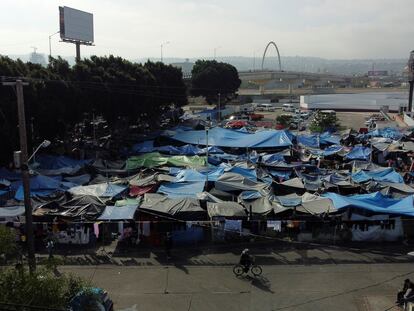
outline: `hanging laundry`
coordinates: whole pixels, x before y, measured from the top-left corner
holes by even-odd
[[[277,232],[281,232],[282,223],[281,221],[269,220],[267,222],[267,228],[273,229],[273,230]]]
[[[226,218],[224,227],[225,231],[237,232],[241,234],[242,225],[242,221],[240,220],[229,220],[227,219]]]

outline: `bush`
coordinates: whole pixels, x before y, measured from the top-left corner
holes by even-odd
[[[329,130],[333,130],[337,129],[340,125],[336,115],[332,114],[324,114],[318,111],[314,114],[314,118],[310,124],[309,129],[313,132],[323,132]]]
[[[32,274],[23,268],[18,269],[8,269],[3,271],[0,275],[0,308],[2,303],[18,305],[35,306],[45,308],[66,308],[72,298],[79,292],[88,288],[86,282],[80,278],[72,275],[62,275],[57,277],[48,269],[40,269]]]
[[[0,254],[6,256],[6,257],[13,254],[17,253],[16,235],[13,229],[7,227],[2,225],[0,225]]]
[[[292,116],[290,115],[278,115],[276,119],[277,123],[286,128],[287,127],[289,127],[292,121]]]

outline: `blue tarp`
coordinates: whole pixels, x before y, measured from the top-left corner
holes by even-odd
[[[320,144],[330,145],[331,144],[335,145],[339,145],[341,140],[340,136],[334,135],[329,132],[325,132],[320,135]]]
[[[273,154],[267,154],[262,156],[262,163],[269,165],[271,165],[281,161],[284,161],[284,155],[280,153],[277,153]]]
[[[102,183],[100,184],[96,184],[84,186],[79,186],[71,188],[67,191],[75,195],[89,195],[99,197],[115,197],[120,194],[127,189],[127,188],[128,187],[110,183]]]
[[[341,151],[344,148],[341,146],[336,145],[333,145],[329,146],[323,150],[316,150],[314,149],[309,151],[313,154],[319,156],[328,156],[333,155]]]
[[[197,198],[197,193],[203,192],[205,183],[204,181],[198,181],[196,182],[188,182],[174,183],[176,182],[169,183],[165,183],[160,186],[157,192],[165,194],[171,198],[180,198],[184,197]]]
[[[50,170],[57,170],[63,168],[71,167],[72,168],[77,167],[81,167],[91,162],[91,160],[78,160],[65,156],[43,155],[39,155],[35,157],[35,162],[39,164],[39,169]]]
[[[352,178],[354,181],[359,183],[369,181],[369,180],[380,181],[396,183],[404,183],[403,177],[392,168],[386,168],[386,169],[371,171],[364,171],[362,170],[356,173],[352,174]]]
[[[269,174],[275,177],[282,178],[284,180],[289,180],[291,176],[292,172],[291,171],[273,170],[268,170]]]
[[[367,147],[357,146],[356,146],[347,154],[346,154],[345,158],[351,160],[368,160],[370,156],[371,152],[371,149]]]
[[[297,138],[297,143],[307,147],[315,148],[319,148],[319,140],[317,135],[298,135]]]
[[[183,169],[178,172],[175,179],[175,182],[191,182],[200,181],[205,182],[207,179],[207,171],[198,171],[191,169]],[[208,171],[208,180],[211,181],[217,181],[217,180],[224,172],[224,168],[220,167],[219,167]]]
[[[389,138],[394,140],[398,140],[402,138],[403,136],[403,135],[398,129],[394,128],[385,128],[381,129],[377,129],[369,133],[370,134],[375,137],[380,137]]]
[[[124,206],[106,206],[104,211],[100,217],[99,216],[98,220],[127,220],[134,219],[134,215],[136,210],[138,206],[136,205],[128,205]]]
[[[413,196],[409,196],[402,199],[392,199],[387,197],[383,195],[379,192],[361,195],[345,196],[333,193],[327,193],[322,196],[326,197],[331,199],[336,209],[340,210],[347,208],[357,208],[367,210],[375,213],[414,216]]]
[[[244,192],[240,193],[239,198],[243,200],[253,200],[258,199],[262,197],[262,194],[260,192],[256,191],[242,191]]]
[[[248,148],[266,148],[287,147],[293,145],[287,133],[284,131],[269,130],[257,132],[252,134],[239,132],[227,129],[226,129],[216,127],[209,130],[208,135],[208,144],[221,147]],[[190,144],[196,144],[207,145],[206,140],[206,131],[202,130],[198,131],[177,132],[172,138],[178,141]]]
[[[47,177],[47,176],[38,175],[30,178],[30,192],[31,196],[45,196],[49,195],[55,191],[63,188],[62,187],[61,182],[54,178]],[[23,200],[24,198],[23,187],[20,181],[15,196],[15,200]]]
[[[14,181],[19,180],[22,178],[22,174],[17,172],[11,171],[8,170],[8,169],[1,167],[0,170],[0,177],[1,179],[5,179],[10,181]]]
[[[155,151],[154,146],[154,142],[153,140],[150,140],[142,142],[136,144],[132,147],[132,151],[138,153],[148,153],[153,152]]]
[[[234,166],[229,169],[226,169],[227,172],[230,172],[239,174],[251,180],[256,181],[257,181],[257,176],[256,171],[255,169],[251,169],[235,166]]]

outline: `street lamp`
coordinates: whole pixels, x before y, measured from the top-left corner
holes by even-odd
[[[208,187],[208,177],[209,169],[208,171],[209,165],[208,159],[209,153],[209,149],[208,136],[208,132],[210,128],[210,124],[209,120],[207,120],[207,124],[205,125],[206,143],[206,164],[207,168],[206,181]]]
[[[30,162],[30,160],[35,157],[36,153],[42,148],[48,148],[46,147],[50,146],[51,142],[48,140],[44,140],[35,150],[31,156],[29,157],[28,162],[29,164]]]
[[[162,42],[160,46],[161,54],[161,62],[163,62],[163,46],[171,43],[169,42],[171,41],[167,41],[163,43]]]
[[[216,47],[214,47],[214,61],[216,58],[216,53],[217,49],[220,49],[222,47],[220,46]]]
[[[51,37],[61,32],[59,31],[58,31],[50,35],[49,36],[49,55],[50,59],[52,57],[51,44]]]
[[[409,89],[409,98],[408,111],[410,114],[411,117],[412,107],[413,88],[414,84],[414,50],[410,52],[410,55],[408,63],[408,79],[410,88]]]

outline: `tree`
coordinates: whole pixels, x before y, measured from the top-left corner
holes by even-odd
[[[17,251],[16,237],[16,233],[12,229],[2,225],[0,227],[0,255],[4,255],[6,259],[9,255],[14,255]]]
[[[313,132],[323,132],[329,130],[334,130],[340,126],[339,121],[336,116],[336,114],[324,113],[319,112],[321,111],[317,111],[314,115],[312,122],[310,124],[309,129]]]
[[[195,64],[192,70],[192,83],[191,94],[195,96],[204,96],[209,103],[217,102],[218,98],[218,93],[220,93],[224,103],[235,94],[241,83],[238,74],[237,69],[233,66],[227,63],[207,60],[198,60]]]
[[[278,124],[279,124],[285,128],[289,127],[289,124],[290,126],[292,120],[292,116],[290,115],[283,114],[278,116],[277,116],[276,120]]]

